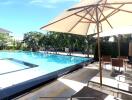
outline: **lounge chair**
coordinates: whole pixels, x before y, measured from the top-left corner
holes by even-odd
[[[113,96],[109,95],[105,93],[94,89],[87,86],[86,86],[84,87],[78,92],[71,96],[71,100],[107,100],[108,97],[109,99],[110,100],[120,100],[118,99]]]
[[[115,67],[113,68],[118,67],[119,67],[119,73],[121,71],[120,68],[123,67],[123,59],[119,58],[113,58],[112,61],[112,68]]]
[[[59,99],[61,99],[59,100],[63,99],[67,100],[69,98],[71,100],[122,100],[120,99],[115,97],[107,94],[103,92],[96,90],[87,86],[84,86],[82,89],[70,97],[39,97],[41,98],[45,98],[43,99],[47,98],[50,99],[48,98],[52,99],[50,98]]]
[[[131,84],[125,83],[127,82],[123,82],[119,80],[107,78],[103,77],[102,79],[103,81],[102,82],[102,86],[110,88],[116,90],[131,94],[132,94],[132,88]],[[100,78],[98,77],[93,77],[88,83],[88,84],[92,83],[100,85],[100,80],[99,82]]]
[[[125,68],[125,72],[126,71],[128,59],[128,56],[118,56],[117,58],[123,59],[123,64]]]
[[[111,56],[103,55],[101,59],[101,61],[103,65],[110,64],[111,64]]]

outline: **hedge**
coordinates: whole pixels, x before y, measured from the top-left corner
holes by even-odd
[[[112,55],[110,56],[114,58],[118,56],[118,46],[117,42],[101,42],[100,44],[101,56],[104,55]],[[129,44],[128,42],[120,42],[120,56],[128,56]],[[95,60],[98,60],[98,45],[96,44],[94,56]]]

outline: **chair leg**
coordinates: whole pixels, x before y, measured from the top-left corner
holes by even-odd
[[[89,80],[87,83],[87,86],[89,86]]]
[[[125,69],[125,73],[127,70],[127,63],[125,61],[124,63],[125,67],[124,65]]]
[[[106,69],[106,65],[105,63],[104,69]]]
[[[120,66],[119,68],[119,72],[121,72]]]

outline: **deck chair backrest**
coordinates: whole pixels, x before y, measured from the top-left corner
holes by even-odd
[[[112,66],[123,67],[123,59],[118,58],[114,58],[113,60],[112,58]]]
[[[111,62],[111,56],[102,56],[102,61],[105,62]]]

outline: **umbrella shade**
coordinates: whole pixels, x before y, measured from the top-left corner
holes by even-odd
[[[93,0],[82,0],[82,2],[74,6],[75,7],[68,10],[69,11],[64,11],[61,15],[56,18],[47,25],[41,28],[49,31],[55,31],[67,33],[67,32],[70,33],[82,35],[87,35],[95,33],[97,33],[97,18],[96,10],[98,14],[99,28],[99,32],[100,32],[111,29],[111,28],[122,27],[128,25],[132,25],[132,20],[130,20],[132,17],[132,10],[131,12],[132,6],[132,1],[130,0]],[[100,1],[99,5],[98,2],[96,1]]]
[[[129,56],[132,56],[132,40],[129,44]]]
[[[98,35],[98,52],[99,58],[100,76],[100,82],[102,86],[102,74],[101,59],[100,48],[100,44],[99,33],[105,30],[112,29],[110,28],[124,26],[128,25],[132,25],[132,20],[130,20],[132,17],[132,1],[130,0],[82,0],[81,2],[74,6],[70,9],[66,11],[65,11],[59,16],[49,23],[49,24],[42,27],[40,28],[42,29],[50,31],[56,31],[65,33],[69,33],[81,35],[89,35],[95,33],[99,34]]]

